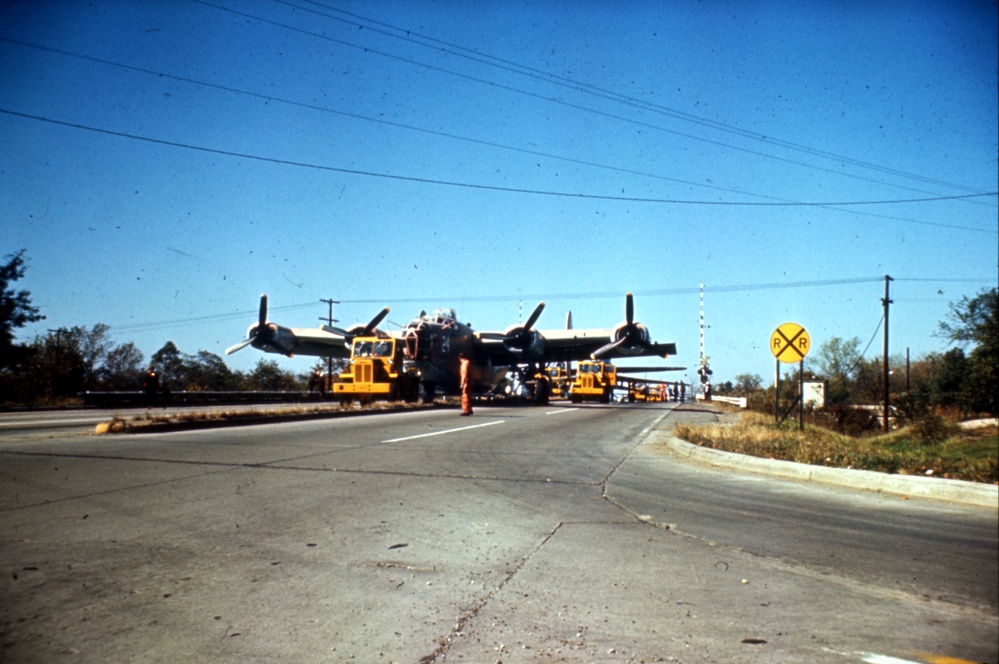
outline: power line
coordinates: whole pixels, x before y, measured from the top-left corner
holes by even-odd
[[[344,111],[314,104],[296,101],[201,80],[128,64],[103,59],[58,48],[0,36],[0,41],[118,68],[207,88],[257,99],[267,102],[277,102],[291,106],[406,130],[508,151],[627,174],[681,184],[689,186],[776,200],[787,200],[766,195],[692,181],[574,158],[508,145],[393,121]]]
[[[345,112],[317,105],[294,101],[149,69],[102,59],[91,56],[5,37],[0,37],[1,41],[72,57],[155,76],[260,99],[268,102],[272,101],[404,129],[531,155],[560,160],[572,163],[692,186],[769,199],[776,202],[766,203],[711,201],[674,201],[667,199],[608,197],[557,192],[545,192],[467,184],[399,177],[398,179],[407,179],[445,185],[492,189],[503,191],[638,202],[670,202],[706,205],[737,205],[814,206],[858,215],[916,224],[990,233],[981,229],[854,210],[837,210],[836,206],[877,205],[880,201],[872,201],[849,203],[809,203],[684,180],[660,175],[515,147],[448,133]],[[901,199],[893,202],[925,202],[933,200],[965,200],[990,194],[977,194],[963,197],[940,197],[920,199]],[[354,171],[355,174],[394,177],[387,175]],[[305,164],[272,160],[281,163],[309,166]],[[201,148],[176,143],[177,147]],[[134,137],[138,139],[156,141],[150,138]],[[258,158],[248,155],[234,155],[249,158]],[[101,129],[79,126],[96,131]],[[269,23],[273,23],[264,19],[255,19]],[[284,24],[275,23],[278,27]]]
[[[922,199],[907,199],[828,202],[771,202],[715,201],[616,196],[507,187],[374,172],[267,157],[240,152],[212,148],[106,129],[0,108],[0,112],[13,116],[139,141],[208,153],[269,163],[346,174],[425,184],[510,193],[592,200],[639,203],[730,207],[813,207],[887,205],[905,203],[919,203],[999,196],[999,192],[930,197]],[[930,222],[912,222],[978,232],[999,232]]]
[[[442,52],[564,87],[637,108],[653,111],[665,116],[703,126],[757,141],[891,175],[974,193],[982,193],[981,190],[891,168],[841,155],[747,130],[725,123],[704,118],[664,106],[641,100],[593,85],[533,68],[519,63],[490,55],[449,42],[436,39],[409,29],[402,28],[312,0],[305,0],[306,4],[315,5],[331,12],[357,19],[366,23],[358,23],[327,14],[283,0],[271,0],[276,3],[312,12],[330,19],[364,28],[386,36],[433,49],[435,53]],[[369,25],[383,26],[394,32],[373,28]],[[425,40],[431,44],[422,43],[417,38]]]
[[[366,55],[375,55],[489,86],[494,89],[507,91],[614,120],[729,149],[806,168],[919,193],[934,193],[883,182],[870,178],[818,166],[690,134],[572,103],[558,97],[549,97],[492,81],[432,65],[300,28],[201,0],[190,0],[205,6],[255,20],[259,22],[345,46],[362,51]],[[976,193],[982,193],[972,188],[941,182],[946,186]],[[334,20],[340,20],[309,8],[290,5],[295,8],[325,16]],[[857,161],[828,153],[824,158],[846,161]],[[907,177],[927,180],[910,174],[902,174]]]
[[[431,295],[407,298],[386,297],[378,298],[343,299],[336,301],[341,304],[352,305],[419,304],[424,305],[429,302],[479,303],[494,302],[515,302],[523,300],[572,301],[602,299],[619,299],[623,294],[619,291],[591,291],[571,293],[524,293],[470,296],[464,295]],[[793,288],[819,288],[867,283],[882,283],[884,276],[790,282],[779,282],[715,286],[705,285],[704,290],[708,293],[720,293],[764,290],[769,291]],[[114,327],[119,331],[147,331],[175,326],[242,319],[256,321],[257,309],[248,309],[224,313],[154,322],[129,324]],[[634,291],[635,298],[647,298],[691,295],[699,293],[699,287],[641,290]],[[990,283],[995,280],[991,278],[972,279],[932,278],[892,278],[896,281],[929,282]],[[270,312],[289,312],[316,308],[314,301],[269,307]]]

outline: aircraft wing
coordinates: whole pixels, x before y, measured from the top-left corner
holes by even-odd
[[[652,342],[647,328],[634,320],[634,306],[632,293],[627,293],[625,305],[625,321],[613,328],[592,328],[572,329],[570,316],[565,329],[537,330],[533,327],[544,309],[544,302],[540,303],[523,325],[514,326],[502,332],[480,332],[476,334],[479,350],[484,352],[494,364],[517,362],[558,362],[575,361],[592,358],[610,360],[620,357],[665,357],[676,354],[676,343],[656,343]]]
[[[365,326],[357,325],[347,330],[326,326],[319,328],[290,328],[271,322],[267,319],[267,295],[261,295],[258,320],[248,329],[246,338],[226,349],[226,354],[230,355],[250,345],[264,352],[276,353],[288,356],[299,355],[330,357],[341,359],[350,358],[350,342],[355,336],[379,333],[376,326],[390,312],[386,307]]]
[[[592,353],[609,343],[612,339],[612,330],[608,328],[586,328],[582,329],[556,329],[539,331],[545,342],[548,353],[551,357],[550,361],[560,362],[569,361],[575,361],[589,359]]]
[[[602,328],[548,330],[540,331],[550,352],[555,357],[550,361],[566,361],[590,359],[591,355],[599,350],[608,346],[613,340],[613,330]],[[625,357],[647,357],[654,356],[665,357],[676,354],[676,343],[650,343],[640,349],[618,346],[601,353],[600,358],[606,360]]]
[[[350,357],[350,345],[345,337],[319,328],[292,328],[287,331],[293,336],[294,344],[291,353],[297,355],[332,357],[336,359],[346,359]]]
[[[350,358],[350,346],[345,337],[322,329],[312,328],[288,328],[268,322],[263,328],[252,329],[248,338],[226,349],[226,354],[231,354],[249,345],[265,352],[276,353],[288,356],[300,355],[330,357],[341,359]]]

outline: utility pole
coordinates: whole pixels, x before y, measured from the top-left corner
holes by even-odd
[[[319,318],[322,320],[326,320],[328,325],[332,327],[334,323],[339,321],[333,318],[333,304],[339,304],[339,301],[336,301],[330,298],[331,299],[320,299],[320,302],[327,304],[329,308],[327,319]],[[333,369],[332,364],[333,360],[332,356],[327,356],[326,392],[332,392],[332,375]]]
[[[884,309],[884,338],[883,361],[883,386],[884,408],[884,430],[888,432],[890,428],[889,419],[889,410],[890,404],[889,385],[889,305],[893,302],[889,297],[889,285],[892,279],[889,275],[885,275],[885,295],[882,301]]]

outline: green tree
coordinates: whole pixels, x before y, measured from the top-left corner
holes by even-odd
[[[200,351],[195,357],[186,357],[188,384],[185,388],[189,390],[220,391],[226,391],[238,389],[239,379],[218,355],[205,351]]]
[[[735,377],[734,391],[744,394],[761,389],[764,380],[757,374],[742,373]]]
[[[117,391],[127,391],[140,389],[144,357],[132,341],[118,346],[109,351],[99,374],[99,378],[102,389]]]
[[[151,356],[151,364],[159,374],[161,381],[169,381],[172,390],[185,390],[188,382],[188,373],[183,354],[181,352],[173,341],[168,341]]]
[[[981,290],[973,299],[965,296],[957,303],[951,303],[948,319],[940,323],[940,334],[962,348],[973,347],[968,357],[967,368],[962,385],[962,405],[966,411],[997,414],[996,390],[999,385],[999,316],[996,311],[999,306],[999,288]]]
[[[31,323],[46,319],[31,303],[30,292],[24,290],[16,291],[10,288],[10,284],[22,278],[25,274],[24,249],[14,254],[10,254],[5,257],[6,263],[0,266],[0,369],[18,360],[17,355],[14,351],[14,330]]]
[[[109,335],[110,327],[102,323],[97,323],[89,330],[79,326],[75,326],[68,331],[69,341],[74,351],[79,355],[81,371],[80,386],[85,390],[92,390],[97,388],[98,376],[99,371],[105,364],[108,354],[113,347],[113,342]]]
[[[247,378],[248,386],[252,389],[267,391],[296,390],[302,389],[299,379],[290,372],[281,369],[275,360],[260,359],[254,369]]]
[[[850,397],[852,380],[855,375],[858,363],[861,358],[859,351],[860,339],[856,337],[849,340],[844,340],[838,337],[832,337],[820,345],[817,356],[817,369],[829,382],[829,387],[827,395],[827,405],[846,403]]]

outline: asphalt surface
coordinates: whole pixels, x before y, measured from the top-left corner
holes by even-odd
[[[669,434],[670,423],[715,418],[707,408],[553,407],[549,409],[479,408],[473,418],[458,418],[456,411],[432,411],[150,435],[92,436],[72,428],[0,430],[0,658],[4,661],[218,661],[525,662],[682,661],[883,662],[996,661],[999,655],[997,510],[993,507],[829,485],[811,478],[777,478],[690,458]]]

